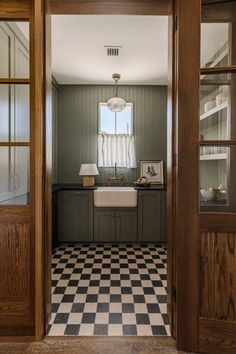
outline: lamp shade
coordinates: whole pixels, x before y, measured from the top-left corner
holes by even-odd
[[[110,98],[107,102],[107,107],[113,112],[120,112],[126,107],[126,103],[125,100],[119,97],[112,97],[114,98]]]
[[[84,176],[94,176],[99,174],[96,164],[81,164],[79,175]]]

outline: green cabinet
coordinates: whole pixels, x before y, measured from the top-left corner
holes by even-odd
[[[93,191],[83,190],[64,190],[59,192],[59,240],[63,242],[74,242],[89,241],[93,241]]]
[[[137,210],[132,208],[128,209],[107,209],[97,208],[94,212],[94,241],[107,242],[111,242],[115,241],[120,242],[130,242],[137,241]]]
[[[165,242],[166,240],[166,192],[162,190],[149,191],[139,191],[138,196],[138,241],[145,242]]]

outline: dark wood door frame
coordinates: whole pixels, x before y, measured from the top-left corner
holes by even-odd
[[[99,1],[67,0],[46,0],[46,17],[55,14],[103,14],[164,15],[169,16],[169,72],[168,117],[168,240],[169,247],[168,268],[168,308],[171,315],[171,332],[177,339],[177,348],[197,352],[198,282],[197,246],[198,224],[198,190],[189,188],[193,186],[198,178],[198,161],[193,161],[193,168],[191,172],[188,164],[193,155],[197,156],[196,152],[198,136],[198,99],[192,104],[192,97],[198,98],[199,92],[199,52],[200,0],[152,0],[148,1],[142,0],[103,0]],[[48,224],[46,228],[50,239],[51,217],[47,215]],[[50,190],[50,172],[47,181],[48,185],[45,191],[45,200]],[[50,82],[49,77],[51,73],[49,68],[46,72],[46,83]],[[46,37],[50,35],[50,24],[46,29],[47,35]],[[46,286],[46,292],[49,296],[49,282]],[[189,35],[189,31],[194,34],[194,39]],[[193,9],[196,16],[192,17]],[[50,111],[46,104],[46,111]],[[186,201],[190,202],[186,208]],[[48,253],[48,263],[50,255]]]

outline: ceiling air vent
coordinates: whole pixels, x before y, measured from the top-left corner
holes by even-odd
[[[119,53],[121,46],[105,46],[107,52],[107,56],[119,56]]]

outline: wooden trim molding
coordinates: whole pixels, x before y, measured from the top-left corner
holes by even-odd
[[[172,0],[148,0],[146,1],[140,0],[78,0],[48,0],[47,3],[48,9],[48,13],[55,14],[83,14],[110,15],[166,15],[170,15],[172,10]]]
[[[199,95],[200,89],[199,85],[200,49],[200,0],[194,0],[188,1],[184,0],[176,0],[176,11],[175,15],[178,19],[178,29],[176,33],[176,108],[177,134],[176,205],[176,234],[175,238],[176,246],[176,267],[177,331],[177,348],[184,351],[197,352],[198,346],[198,334],[197,330],[198,318],[198,275],[199,263],[198,244],[199,226],[198,203],[199,190],[198,187],[199,165]]]
[[[30,206],[28,205],[18,205],[20,206],[12,205],[0,205],[0,223],[18,223],[16,222],[25,223],[29,223],[30,221]]]
[[[19,79],[11,78],[0,78],[0,84],[21,84],[25,85],[30,84],[30,80],[28,79],[21,79],[17,78]]]
[[[235,213],[225,213],[203,212],[201,213],[200,214],[200,231],[203,232],[229,232],[236,233],[236,217]]]
[[[29,3],[31,3],[27,0],[0,0],[0,18],[5,20],[9,19],[10,20],[14,19],[17,20],[28,19],[30,16],[30,7]]]
[[[234,146],[236,145],[236,141],[234,140],[200,140],[199,142],[200,146]]]
[[[230,65],[232,66],[222,67],[211,67],[201,68],[200,71],[201,75],[213,74],[217,74],[232,73],[236,73],[236,65]]]
[[[221,320],[207,319],[199,318],[199,350],[201,353],[216,354],[231,354],[236,352],[236,347],[235,326],[235,322],[223,321]]]
[[[31,145],[30,142],[0,142],[0,147],[26,147]]]
[[[30,52],[31,56],[30,65],[31,89],[31,117],[35,117],[31,122],[31,138],[33,142],[31,149],[31,169],[33,172],[32,179],[32,217],[33,233],[35,236],[34,248],[35,256],[35,273],[33,279],[35,286],[35,300],[34,304],[35,316],[35,335],[36,341],[42,340],[44,336],[44,303],[45,299],[44,288],[44,237],[43,233],[44,227],[43,204],[44,198],[43,186],[44,174],[43,175],[44,167],[43,163],[44,149],[44,134],[43,130],[44,114],[44,31],[44,0],[34,0],[32,5],[30,27]]]

